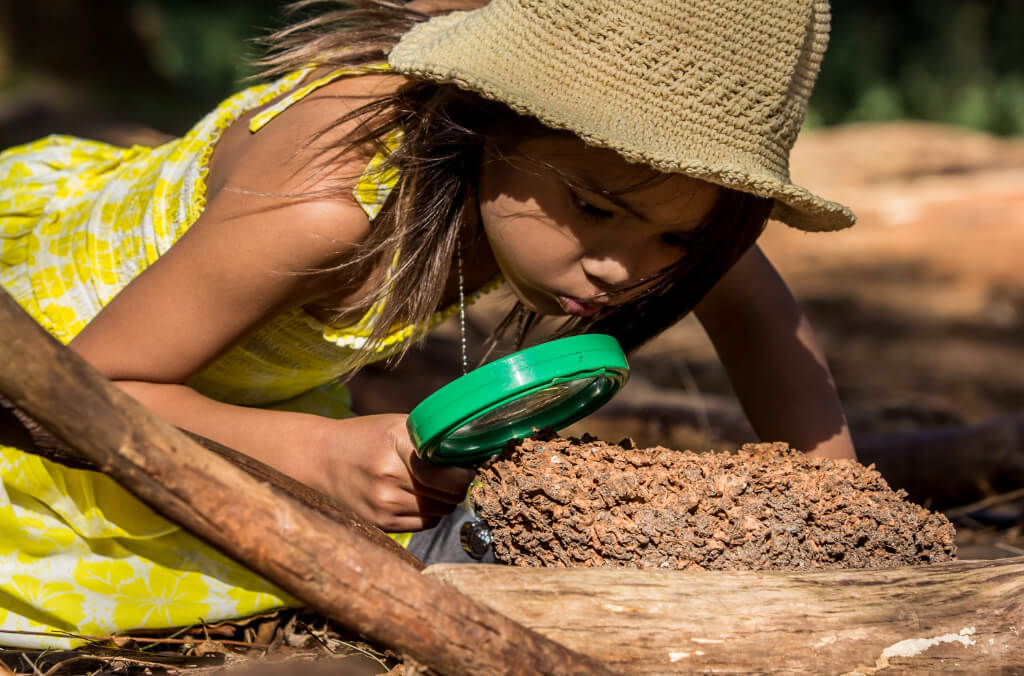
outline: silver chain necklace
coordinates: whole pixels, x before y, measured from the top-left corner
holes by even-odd
[[[465,375],[468,371],[465,300],[462,255],[462,246],[461,241],[457,244],[456,253],[459,302],[459,312],[462,374]]]

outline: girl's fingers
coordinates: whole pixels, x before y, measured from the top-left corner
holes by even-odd
[[[394,485],[383,490],[367,503],[368,518],[384,530],[395,530],[394,520],[413,518],[436,520],[451,513],[464,498],[464,493],[458,498],[443,493],[441,498],[414,492],[409,486]]]
[[[420,496],[416,496],[416,510],[409,514],[398,514],[398,516],[415,516],[435,518],[440,518],[447,515],[453,511],[454,505],[449,503],[432,499],[428,497]]]
[[[381,529],[387,532],[413,532],[427,529],[435,526],[440,522],[441,517],[417,515],[397,515],[390,518],[386,521],[380,524]]]
[[[433,495],[444,494],[451,496],[458,496],[457,502],[463,499],[470,483],[476,474],[475,469],[435,464],[422,459],[414,452],[410,455],[408,468],[415,482],[430,489]]]
[[[416,496],[414,505],[410,505],[411,510],[406,512],[400,511],[389,516],[381,526],[386,530],[396,532],[421,530],[435,526],[445,516],[452,512],[454,505],[422,496]]]
[[[413,478],[411,487],[405,489],[416,496],[431,499],[449,506],[449,510],[453,506],[458,504],[465,500],[468,486],[459,492],[453,493],[443,491],[433,488],[422,483]]]

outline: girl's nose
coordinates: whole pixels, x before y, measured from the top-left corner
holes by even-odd
[[[587,276],[604,291],[610,291],[630,281],[630,270],[623,258],[604,255],[599,256],[587,256],[582,261],[582,267]]]

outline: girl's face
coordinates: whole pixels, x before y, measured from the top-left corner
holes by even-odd
[[[704,224],[721,191],[717,186],[680,175],[659,176],[651,170],[630,164],[613,151],[586,146],[581,140],[565,135],[548,135],[518,142],[502,156],[485,158],[480,179],[480,215],[493,255],[509,286],[527,308],[542,314],[592,316],[604,305],[624,303],[641,292],[640,288],[613,293],[647,278],[683,258],[694,231]]]

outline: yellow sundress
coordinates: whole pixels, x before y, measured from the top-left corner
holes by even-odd
[[[10,446],[0,446],[0,645],[29,648],[69,648],[82,642],[66,635],[102,636],[140,628],[157,629],[240,617],[297,603],[283,591],[158,515],[104,474],[68,468]],[[158,147],[122,148],[67,136],[53,136],[0,153],[0,284],[39,323],[65,345],[130,281],[171,247],[203,211],[207,163],[220,133],[246,112],[275,101],[249,121],[254,134],[296,101],[346,73],[341,70],[311,81],[311,71],[301,71],[270,84],[251,87],[226,100],[181,138]],[[364,346],[381,307],[377,305],[352,327],[326,326],[298,308],[277,316],[198,375],[189,384],[206,395],[231,403],[298,410],[336,417],[349,415],[347,391],[336,382],[343,359]],[[380,170],[378,155],[359,179],[354,195],[371,219],[377,215],[397,177]],[[397,326],[378,351],[379,359],[451,315],[457,307],[436,313],[427,326]],[[496,280],[467,299],[471,302],[500,283]]]

